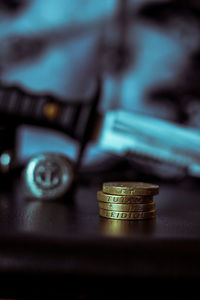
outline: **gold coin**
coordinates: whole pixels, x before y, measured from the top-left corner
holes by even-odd
[[[154,195],[158,194],[159,190],[159,186],[155,184],[146,183],[140,182],[108,182],[103,184],[103,192],[108,194],[119,195]]]
[[[144,203],[150,203],[153,201],[153,197],[151,196],[132,196],[124,195],[126,196],[120,195],[112,195],[106,194],[101,191],[98,191],[97,194],[97,199],[102,202],[111,203],[131,204]]]
[[[99,207],[106,210],[117,211],[125,212],[128,211],[136,212],[141,211],[145,212],[146,211],[150,211],[155,209],[155,204],[153,202],[148,204],[116,204],[101,202],[99,202]]]
[[[151,218],[155,217],[156,213],[155,210],[153,210],[146,212],[127,212],[111,211],[100,208],[99,211],[100,216],[107,218],[113,219],[128,220],[135,220]]]

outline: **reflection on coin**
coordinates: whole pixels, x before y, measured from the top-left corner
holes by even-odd
[[[97,198],[99,201],[111,203],[120,203],[124,204],[139,203],[149,203],[153,201],[153,197],[151,196],[127,196],[129,195],[124,196],[116,195],[112,195],[106,194],[101,191],[98,191],[97,194]]]
[[[106,210],[117,211],[125,212],[127,211],[131,211],[135,212],[140,211],[150,211],[155,209],[155,204],[153,202],[148,204],[115,204],[109,203],[99,202],[99,207]]]
[[[150,211],[146,212],[127,212],[111,211],[103,209],[100,208],[99,211],[100,216],[112,219],[130,220],[134,220],[143,219],[151,218],[155,217],[155,213],[156,214],[155,210]]]
[[[63,155],[55,153],[43,153],[38,155],[37,155],[30,160],[25,170],[24,175],[25,184],[27,193],[29,197],[37,198],[43,200],[53,200],[61,197],[67,192],[70,187],[74,177],[73,165],[69,159]]]
[[[123,220],[117,219],[99,218],[99,226],[100,230],[103,235],[112,236],[133,236],[150,235],[154,232],[156,223],[155,218],[153,218],[145,219],[144,223],[143,220],[139,220],[136,222],[133,220]]]
[[[103,192],[108,194],[119,195],[154,195],[158,194],[159,190],[159,186],[155,184],[146,183],[140,182],[108,182],[103,184]]]
[[[101,233],[102,233],[105,235],[118,236],[133,235],[134,233],[134,225],[138,223],[131,221],[133,220],[119,220],[103,218],[100,218],[100,223],[99,221]]]

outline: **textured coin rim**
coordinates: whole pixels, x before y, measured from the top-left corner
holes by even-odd
[[[104,182],[103,185],[114,187],[126,188],[143,189],[156,189],[160,187],[156,184],[149,183],[145,182],[133,181],[114,181],[112,182]]]
[[[102,189],[104,193],[114,195],[157,195],[159,191],[159,186],[154,184],[138,182],[109,182],[105,182],[107,183],[103,183],[103,187]],[[144,184],[144,187],[134,187],[134,183],[143,184]],[[125,185],[120,187],[120,183]],[[131,187],[131,183],[133,183],[133,187]],[[150,187],[145,187],[145,185],[147,185]],[[116,186],[116,184],[119,184],[119,186]],[[126,183],[127,183],[127,186],[125,186]]]
[[[108,203],[119,204],[143,204],[153,202],[153,196],[151,195],[137,195],[133,196],[129,195],[116,195],[106,194],[101,191],[98,191],[97,194],[97,199],[102,202]]]
[[[102,218],[103,217],[110,219],[127,220],[138,220],[147,219],[155,217],[157,211],[153,210],[146,212],[128,212],[112,211],[99,208],[99,214]],[[122,217],[122,213],[123,214],[129,215],[125,217]]]
[[[155,210],[155,203],[153,202],[145,204],[124,204],[114,203],[116,204],[111,203],[107,203],[100,201],[99,202],[99,208],[112,211],[125,212],[147,212],[153,210]]]

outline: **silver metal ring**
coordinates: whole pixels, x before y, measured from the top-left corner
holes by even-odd
[[[42,200],[54,200],[60,198],[65,195],[70,188],[72,184],[74,177],[74,171],[72,162],[65,156],[61,154],[57,153],[42,153],[32,158],[28,163],[24,172],[24,179],[26,191],[26,195],[30,197],[35,198]]]

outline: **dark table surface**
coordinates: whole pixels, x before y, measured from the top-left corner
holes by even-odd
[[[126,286],[130,287],[137,283],[138,291],[145,285],[147,289],[143,289],[143,295],[150,292],[148,288],[154,293],[152,284],[168,285],[168,291],[170,286],[183,289],[184,282],[197,282],[200,278],[200,207],[199,184],[190,182],[170,183],[159,182],[160,188],[160,194],[155,199],[157,214],[156,218],[151,220],[131,221],[121,221],[111,220],[99,217],[96,193],[101,187],[100,180],[95,183],[83,183],[78,185],[74,198],[66,196],[63,202],[45,202],[27,199],[23,196],[23,186],[18,177],[9,184],[7,190],[2,185],[2,191],[0,195],[0,274],[1,282],[0,297],[14,297],[35,296],[44,294],[62,296],[69,293],[73,296],[76,292],[82,295],[89,292],[94,295],[98,289],[97,299],[102,298],[105,288],[110,289],[111,295],[128,293]]]

